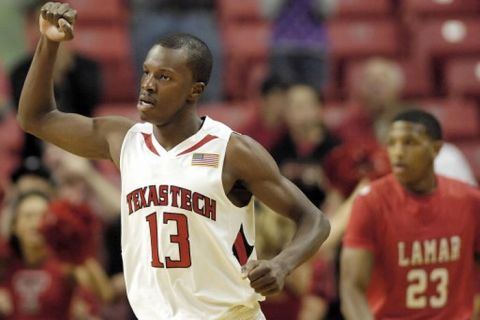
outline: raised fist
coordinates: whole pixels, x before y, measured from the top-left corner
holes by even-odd
[[[39,20],[39,24],[40,32],[48,38],[49,40],[57,42],[67,41],[73,39],[73,28],[76,16],[76,10],[72,9],[69,4],[54,2],[47,2],[41,9]]]

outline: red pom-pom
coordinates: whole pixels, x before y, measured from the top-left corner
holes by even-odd
[[[348,196],[362,179],[367,178],[370,180],[374,180],[390,172],[390,164],[385,151],[374,145],[346,144],[335,148],[327,157],[323,163],[323,167],[329,180],[333,187],[340,191],[344,196]]]
[[[93,255],[95,250],[99,224],[90,207],[84,204],[79,205],[63,200],[56,200],[51,203],[42,225],[41,229],[45,237],[47,244],[58,258],[67,262],[77,264],[81,263],[87,258]]]

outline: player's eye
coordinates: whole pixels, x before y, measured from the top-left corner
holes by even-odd
[[[171,79],[170,76],[169,76],[165,74],[161,74],[157,77],[159,80],[163,80],[167,81]]]

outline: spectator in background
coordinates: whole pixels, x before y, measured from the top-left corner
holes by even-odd
[[[285,121],[287,126],[288,134],[273,147],[271,151],[272,156],[277,162],[283,174],[294,182],[307,196],[316,206],[321,206],[326,196],[327,183],[321,166],[321,162],[330,151],[341,142],[328,131],[323,122],[322,115],[322,102],[316,89],[308,85],[301,84],[291,85],[287,92],[287,105],[285,113]]]
[[[300,83],[305,83],[318,90],[322,89],[327,80],[328,70],[328,42],[325,21],[334,11],[335,0],[262,0],[262,10],[265,17],[273,21],[273,33],[270,50],[270,61],[271,71],[277,73],[283,80]]]
[[[10,177],[10,183],[6,189],[7,192],[2,202],[2,209],[0,219],[0,238],[8,238],[10,230],[11,222],[13,215],[13,209],[15,202],[19,195],[25,193],[33,191],[41,192],[49,197],[52,197],[56,195],[56,188],[50,170],[42,163],[40,159],[32,156],[25,159],[15,168]]]
[[[261,96],[256,111],[256,118],[252,121],[250,123],[248,127],[244,129],[242,133],[248,135],[263,145],[267,150],[271,151],[272,147],[278,144],[282,138],[286,135],[285,116],[286,98],[287,84],[278,77],[273,75],[266,78],[263,82],[260,89]]]
[[[209,84],[205,91],[202,98],[202,102],[217,102],[222,100],[223,96],[222,73],[222,64],[223,58],[222,47],[216,15],[216,0],[131,0],[133,10],[132,21],[132,43],[136,69],[140,72],[143,68],[144,57],[146,56],[150,48],[161,38],[174,33],[189,33],[202,39],[207,44],[211,51],[215,62],[210,79]]]
[[[56,97],[60,109],[66,112],[72,112],[81,114],[87,116],[91,116],[101,97],[101,79],[100,68],[96,62],[73,51],[73,49],[67,45],[60,48],[58,54],[54,72],[55,92]],[[29,52],[29,55],[20,60],[14,67],[10,74],[10,80],[13,98],[13,103],[18,106],[21,91],[34,54]],[[33,50],[36,43],[40,35],[38,31],[38,18],[40,9],[47,0],[33,0],[25,9],[25,17],[27,36]],[[41,157],[43,152],[43,146],[41,141],[31,135],[26,134],[22,153],[24,158],[31,156]]]
[[[107,273],[112,279],[116,295],[126,297],[125,286],[123,276],[123,266],[121,258],[120,227],[120,192],[119,187],[104,177],[95,167],[92,161],[72,154],[51,144],[46,144],[44,159],[46,166],[52,170],[55,182],[58,186],[58,195],[78,205],[86,204],[93,209],[100,219],[101,227],[98,231],[103,244],[98,246],[97,251],[103,253]],[[120,299],[114,304],[102,309],[102,314],[113,319],[127,315],[131,312],[126,299]]]
[[[311,271],[311,264],[308,262],[303,264],[296,269],[286,278],[284,290],[277,294],[266,297],[266,300],[261,302],[261,307],[266,319],[279,320],[293,320],[297,319],[301,308],[302,299],[308,288]],[[295,231],[295,224],[290,220],[277,214],[260,202],[256,202],[256,247],[259,259],[269,259],[275,256],[290,242],[294,235]]]
[[[397,62],[384,58],[371,58],[366,62],[362,76],[352,90],[351,96],[353,103],[347,107],[349,115],[340,128],[334,132],[341,137],[343,141],[355,144],[382,145],[387,134],[391,119],[399,112],[414,107],[415,104],[403,101],[402,96],[405,83],[405,78],[402,70]],[[445,142],[435,161],[435,169],[437,173],[450,177],[459,179],[476,186],[476,181],[472,171],[465,157],[455,145]]]
[[[371,58],[364,65],[361,76],[358,81],[350,89],[349,96],[351,100],[347,106],[349,114],[337,132],[344,141],[356,143],[377,144],[385,138],[392,117],[400,111],[410,106],[401,99],[405,79],[401,69],[396,62],[385,58]]]
[[[59,192],[59,196],[66,198],[75,203],[88,203],[99,214],[103,221],[107,222],[111,222],[119,217],[120,209],[120,204],[118,200],[120,196],[120,192],[119,187],[115,185],[108,180],[95,168],[90,160],[76,156],[52,144],[47,144],[44,156],[44,162],[50,169],[53,173],[53,177],[58,185]]]
[[[62,243],[69,248],[75,246],[79,249],[68,254],[73,257],[71,261],[61,260],[64,255],[57,255],[58,251],[50,245],[49,235],[46,231],[49,223],[52,221],[55,229],[50,230],[50,237],[61,226],[45,217],[52,215],[59,217],[67,214],[68,209],[74,211],[74,216],[81,213],[77,207],[73,207],[65,202],[57,202],[51,205],[49,196],[37,191],[30,191],[19,196],[15,203],[11,234],[9,240],[9,251],[4,252],[2,259],[3,267],[0,284],[0,313],[3,319],[71,319],[80,319],[75,315],[71,315],[76,288],[81,288],[96,294],[98,298],[105,302],[110,301],[113,297],[113,292],[108,279],[97,261],[92,256],[80,256],[85,243]],[[63,223],[61,228],[71,229],[73,225],[67,225]],[[82,212],[82,218],[85,218],[88,213]],[[82,314],[83,318],[88,314]]]

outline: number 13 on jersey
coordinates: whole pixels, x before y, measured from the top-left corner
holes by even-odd
[[[178,260],[174,260],[170,257],[166,256],[164,262],[161,262],[158,241],[158,234],[157,213],[155,212],[146,217],[149,227],[151,243],[152,257],[151,266],[157,268],[187,268],[191,266],[191,260],[190,247],[187,217],[183,214],[175,213],[169,213],[167,212],[163,213],[163,224],[175,223],[177,231],[177,233],[171,234],[169,239],[170,243],[178,245],[179,255]]]

